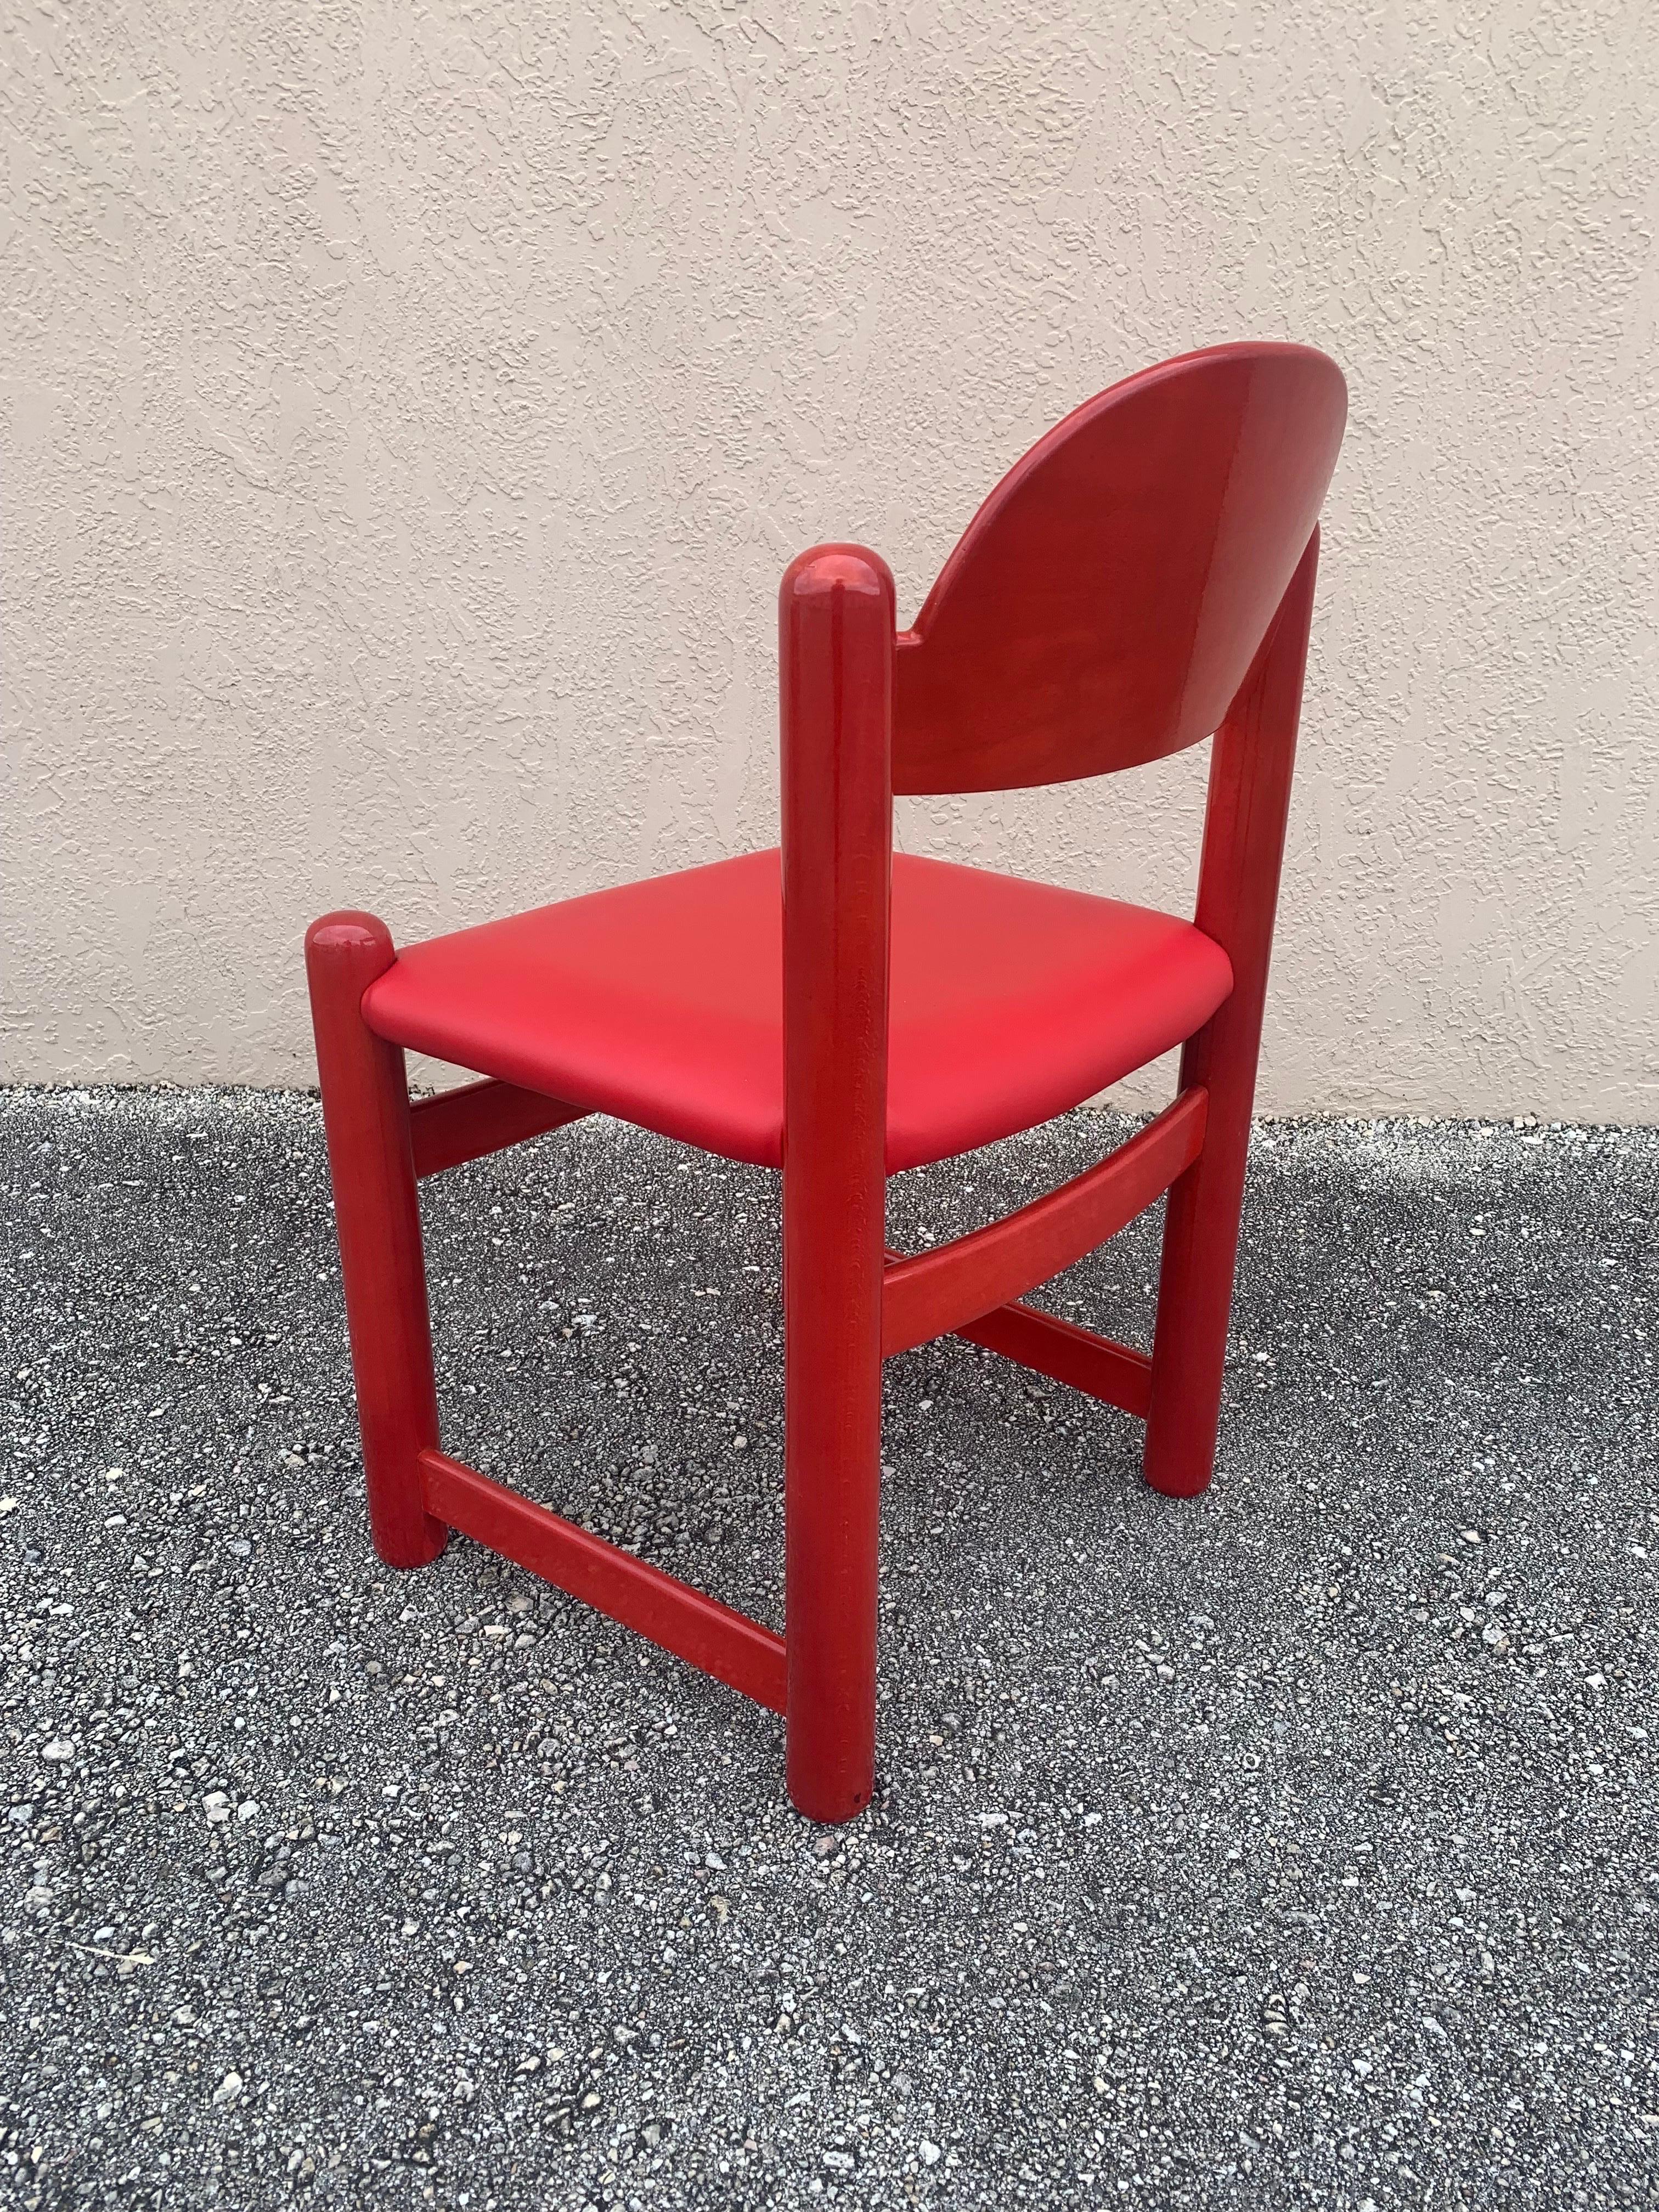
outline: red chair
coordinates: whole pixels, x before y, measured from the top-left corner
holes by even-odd
[[[1079,408],[1016,464],[975,514],[909,631],[896,634],[894,584],[880,557],[855,545],[822,546],[794,561],[781,586],[782,848],[563,902],[396,952],[386,926],[363,913],[331,914],[307,933],[307,961],[374,1545],[390,1565],[431,1561],[454,1528],[484,1542],[787,1717],[789,1794],[816,1820],[847,1820],[870,1799],[874,1764],[880,1378],[883,1359],[952,1331],[1146,1419],[1146,1480],[1172,1497],[1200,1493],[1212,1474],[1258,1047],[1315,580],[1317,516],[1345,426],[1346,386],[1329,359],[1291,345],[1250,343],[1189,355],[1133,377]],[[783,1174],[787,1556],[783,1638],[454,1461],[440,1446],[416,1181],[596,1110]],[[1152,762],[1215,733],[1195,921],[891,852],[891,797],[1039,786]],[[1077,1103],[1176,1043],[1185,1044],[1175,1102],[1104,1162],[994,1225],[912,1258],[884,1249],[885,1177],[1026,1128]],[[1092,1249],[1170,1192],[1151,1358],[1021,1304],[1023,1295]],[[404,1079],[406,1047],[474,1069],[489,1079],[411,1106]]]

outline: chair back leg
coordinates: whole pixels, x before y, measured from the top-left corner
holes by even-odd
[[[360,1012],[364,992],[396,957],[388,930],[371,915],[346,912],[323,918],[307,933],[307,962],[373,1537],[378,1555],[390,1566],[410,1569],[429,1563],[443,1550],[448,1531],[424,1509],[418,1454],[438,1444],[439,1429],[428,1310],[403,1051],[371,1032]]]
[[[1211,1480],[1217,1443],[1255,1077],[1255,1040],[1229,1038],[1218,1016],[1183,1052],[1180,1084],[1204,1083],[1210,1097],[1205,1137],[1198,1158],[1172,1184],[1167,1199],[1143,1468],[1147,1484],[1165,1495],[1190,1498],[1203,1492]]]
[[[1206,1488],[1213,1468],[1253,1103],[1318,557],[1319,537],[1316,528],[1243,687],[1214,738],[1196,921],[1228,953],[1235,977],[1231,994],[1182,1051],[1180,1087],[1202,1083],[1209,1100],[1202,1151],[1168,1194],[1143,1470],[1150,1486],[1171,1496],[1195,1496]]]

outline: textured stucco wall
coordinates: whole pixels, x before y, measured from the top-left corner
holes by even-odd
[[[1054,417],[1121,373],[1187,346],[1252,333],[1316,342],[1350,372],[1352,423],[1333,501],[1263,1092],[1268,1105],[1659,1119],[1659,715],[1656,712],[1653,0],[1409,0],[1402,6],[898,0],[813,9],[742,0],[515,9],[505,0],[10,4],[6,9],[4,665],[7,742],[3,1071],[18,1079],[308,1079],[298,942],[311,914],[342,902],[376,907],[404,937],[770,840],[775,831],[773,592],[783,562],[816,538],[860,537],[888,554],[908,614],[984,489]],[[1110,785],[902,810],[902,842],[1178,903],[1190,895],[1203,773],[1200,754]]]

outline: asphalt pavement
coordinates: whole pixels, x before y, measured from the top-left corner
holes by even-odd
[[[1134,1422],[957,1340],[906,1355],[889,1369],[878,1801],[844,1831],[802,1823],[783,1796],[781,1723],[468,1542],[412,1576],[383,1570],[368,1548],[318,1109],[298,1094],[112,1091],[0,1093],[0,1611],[4,1859],[0,1867],[0,2201],[30,2207],[1596,2207],[1659,2202],[1656,1345],[1659,1131],[1389,1122],[1265,1124],[1255,1145],[1218,1480],[1201,1502],[1169,1502],[1140,1486]],[[447,1447],[731,1602],[779,1622],[782,1523],[776,1182],[599,1121],[560,1132],[426,1187]],[[1089,1113],[895,1184],[894,1242],[959,1231],[1086,1165],[1124,1128]],[[1149,1218],[1042,1294],[1056,1310],[1144,1343],[1158,1248]]]

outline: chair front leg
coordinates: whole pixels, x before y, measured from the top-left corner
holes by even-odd
[[[325,916],[307,933],[306,953],[373,1539],[379,1556],[391,1567],[410,1568],[428,1564],[445,1548],[447,1529],[425,1510],[417,1455],[439,1443],[439,1428],[428,1311],[403,1052],[370,1030],[361,1012],[363,993],[396,958],[389,932],[371,915],[347,912]]]
[[[875,1741],[882,1360],[883,1184],[860,1193],[834,1175],[834,1164],[820,1158],[785,1176],[786,1596],[787,1783],[793,1803],[808,1819],[831,1823],[851,1820],[872,1795]]]
[[[891,830],[890,751],[895,625],[892,577],[878,557],[857,546],[827,546],[802,556],[786,571],[780,593],[785,1073],[784,1185],[787,1729],[788,1791],[800,1813],[825,1823],[851,1820],[872,1796],[876,1695],[889,913]]]

